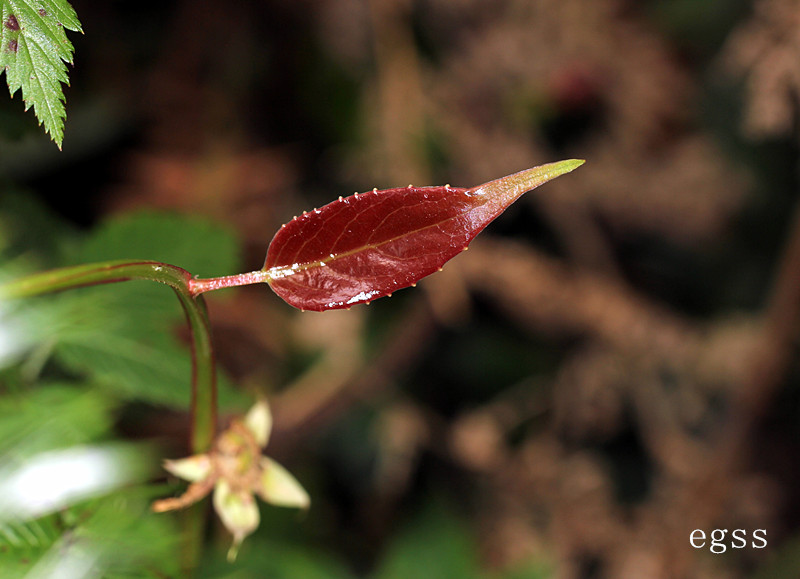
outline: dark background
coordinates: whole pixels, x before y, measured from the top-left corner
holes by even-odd
[[[277,429],[269,450],[309,487],[314,505],[306,520],[262,509],[264,530],[244,544],[242,565],[276,536],[357,576],[391,576],[391,560],[397,577],[479,576],[596,578],[796,576],[798,552],[798,375],[796,347],[800,302],[800,222],[796,216],[800,4],[794,0],[310,0],[141,2],[73,2],[86,34],[68,34],[77,49],[66,94],[68,116],[62,153],[37,130],[32,114],[22,115],[19,97],[0,99],[3,123],[0,164],[4,182],[41,201],[80,234],[89,234],[107,219],[146,209],[206,217],[236,233],[244,271],[259,269],[273,232],[293,215],[357,190],[428,184],[474,185],[528,167],[564,158],[586,158],[586,165],[518,201],[463,254],[416,288],[347,312],[300,315],[264,288],[245,288],[209,299],[220,363],[236,389],[270,393]],[[119,437],[185,436],[185,415],[137,404],[120,409]],[[768,548],[727,549],[721,556],[689,546],[692,529],[766,529]],[[447,551],[451,534],[466,548]],[[300,565],[285,576],[308,577]]]

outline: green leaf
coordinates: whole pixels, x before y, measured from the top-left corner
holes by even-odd
[[[186,324],[183,311],[173,291],[165,285],[140,280],[126,283],[89,287],[52,296],[13,303],[14,310],[0,308],[0,365],[17,361],[23,354],[45,361],[52,352],[61,366],[124,398],[184,409],[189,407],[192,370],[190,351],[178,336]],[[127,257],[154,259],[181,265],[194,272],[209,274],[234,271],[238,264],[238,244],[231,233],[205,220],[160,214],[146,213],[112,219],[98,227],[81,246],[70,252],[70,259],[76,263],[94,262]],[[220,405],[225,408],[240,407],[246,403],[220,372],[218,379]],[[41,364],[28,364],[33,369]]]
[[[0,399],[0,455],[8,462],[10,454],[20,460],[24,460],[38,453],[70,446],[88,443],[105,435],[111,427],[111,403],[102,393],[92,388],[85,389],[54,383],[47,384],[41,383],[39,388],[23,394],[6,395]]]
[[[177,534],[173,519],[152,513],[149,508],[150,499],[164,491],[155,487],[118,491],[108,496],[84,502],[67,509],[38,519],[21,522],[0,522],[0,567],[3,579],[66,576],[75,577],[134,578],[138,579],[179,576]]]
[[[2,21],[0,28],[0,64],[6,72],[6,79],[12,96],[21,88],[26,112],[32,105],[38,120],[60,148],[62,143],[65,112],[63,91],[61,83],[68,84],[67,63],[72,64],[74,48],[63,29],[83,32],[74,9],[64,0],[0,0],[0,14]]]
[[[477,556],[477,546],[471,536],[465,523],[457,518],[447,507],[435,502],[430,506],[403,531],[399,534],[387,552],[373,579],[404,579],[411,577],[418,579],[448,579],[456,577],[463,579],[477,579],[482,577]]]
[[[179,337],[185,326],[184,313],[173,291],[163,284],[139,281],[91,287],[37,299],[0,304],[0,368],[28,355],[30,370],[40,367],[52,352],[62,367],[80,375],[128,400],[138,400],[183,409],[189,406],[192,370],[190,351]],[[238,263],[238,243],[230,232],[205,220],[162,214],[144,213],[112,219],[98,227],[81,245],[69,252],[69,262],[82,263],[129,257],[143,259],[152,258],[181,265],[192,271],[215,275],[236,270]],[[224,408],[241,407],[246,403],[221,373],[219,377],[219,403]],[[12,212],[8,221],[14,223],[18,214]]]
[[[75,264],[88,263],[119,259],[138,259],[159,261],[181,267],[200,277],[211,277],[234,273],[239,269],[239,250],[236,238],[231,231],[206,219],[165,213],[139,212],[113,218],[101,224],[71,260]]]
[[[294,543],[265,540],[258,542],[249,538],[243,547],[235,565],[229,565],[217,551],[210,550],[198,570],[197,579],[261,579],[265,577],[272,579],[353,579],[354,575],[349,572],[342,563],[321,550],[300,546]]]
[[[29,573],[36,563],[52,546],[59,538],[63,532],[58,515],[51,515],[37,520],[21,522],[0,522],[0,566],[3,570],[4,576],[9,578],[24,577]]]
[[[52,320],[53,335],[49,339],[53,343],[55,358],[70,370],[83,374],[93,382],[125,399],[138,400],[179,409],[188,409],[191,396],[191,354],[175,335],[183,325],[182,309],[170,288],[147,282],[134,282],[86,288],[58,296],[64,307],[58,309],[62,317]],[[218,374],[219,402],[222,407],[241,406],[245,403],[223,374]]]
[[[123,397],[183,409],[190,405],[191,359],[189,351],[176,336],[185,323],[182,310],[173,292],[165,286],[150,282],[132,281],[124,283],[85,288],[56,296],[62,305],[59,316],[50,322],[57,360],[72,370],[81,373]],[[101,225],[71,257],[73,263],[97,262],[114,259],[152,259],[180,266],[194,273],[213,275],[235,271],[238,265],[238,245],[234,236],[223,228],[201,219],[154,213],[140,213],[114,218]],[[222,407],[239,406],[242,401],[221,372],[219,378],[219,400]]]
[[[148,508],[152,499],[165,493],[163,486],[141,486],[154,474],[155,456],[148,445],[98,441],[107,440],[113,424],[113,408],[109,398],[93,385],[81,386],[52,382],[14,393],[5,393],[0,399],[0,573],[3,579],[54,576],[87,577],[123,578],[178,577],[178,534],[174,528],[175,518],[156,515]],[[91,564],[91,574],[79,573],[83,564]]]
[[[190,356],[167,334],[171,329],[156,323],[146,313],[137,320],[130,316],[124,301],[111,298],[107,307],[100,307],[92,301],[104,298],[95,288],[88,290],[95,300],[77,299],[73,302],[85,317],[59,334],[55,352],[57,359],[69,369],[83,374],[123,399],[140,400],[176,408],[188,408],[190,399],[191,369]],[[176,303],[176,314],[181,311]]]

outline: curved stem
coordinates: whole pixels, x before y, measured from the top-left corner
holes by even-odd
[[[216,435],[217,411],[217,401],[215,359],[211,340],[210,329],[205,300],[202,296],[193,297],[176,289],[176,293],[182,305],[187,321],[191,327],[192,343],[192,398],[191,403],[192,415],[190,441],[193,454],[201,454],[210,450]]]
[[[180,302],[191,331],[192,373],[191,424],[190,444],[193,454],[203,454],[210,450],[216,436],[217,407],[216,370],[206,306],[203,297],[190,290],[192,275],[182,268],[154,261],[111,261],[101,263],[69,267],[35,274],[5,283],[0,285],[0,300],[30,297],[70,289],[93,285],[131,280],[146,280],[167,284],[174,290]],[[183,516],[182,565],[188,576],[197,564],[201,548],[203,523],[207,510],[200,505],[196,505]]]
[[[0,285],[0,298],[22,298],[93,285],[139,279],[161,282],[176,288],[187,287],[191,275],[181,268],[153,261],[143,261],[120,260],[67,267],[29,275]]]
[[[121,260],[74,266],[34,274],[0,285],[0,299],[25,298],[70,289],[100,284],[134,280],[147,280],[166,284],[173,288],[181,303],[191,331],[192,369],[192,395],[191,408],[192,420],[191,446],[193,454],[200,454],[209,450],[215,437],[217,404],[215,361],[211,340],[207,313],[204,300],[189,289],[193,278],[189,272],[176,266],[153,261],[140,261]]]

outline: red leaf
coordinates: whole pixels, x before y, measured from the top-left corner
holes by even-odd
[[[280,229],[270,244],[263,270],[268,272],[272,289],[289,304],[300,309],[319,311],[341,308],[373,300],[414,284],[420,279],[439,270],[450,259],[465,249],[474,237],[524,193],[583,164],[582,160],[569,160],[533,168],[469,189],[449,187],[406,187],[356,194],[336,201],[295,218]]]

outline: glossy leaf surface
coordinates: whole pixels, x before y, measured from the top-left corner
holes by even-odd
[[[263,270],[268,272],[273,290],[288,303],[300,309],[318,311],[341,308],[373,300],[414,284],[420,279],[439,270],[447,261],[465,249],[474,237],[524,193],[583,164],[582,160],[568,160],[532,168],[470,189],[446,186],[434,187],[406,187],[355,194],[296,217],[280,229],[270,244]]]

